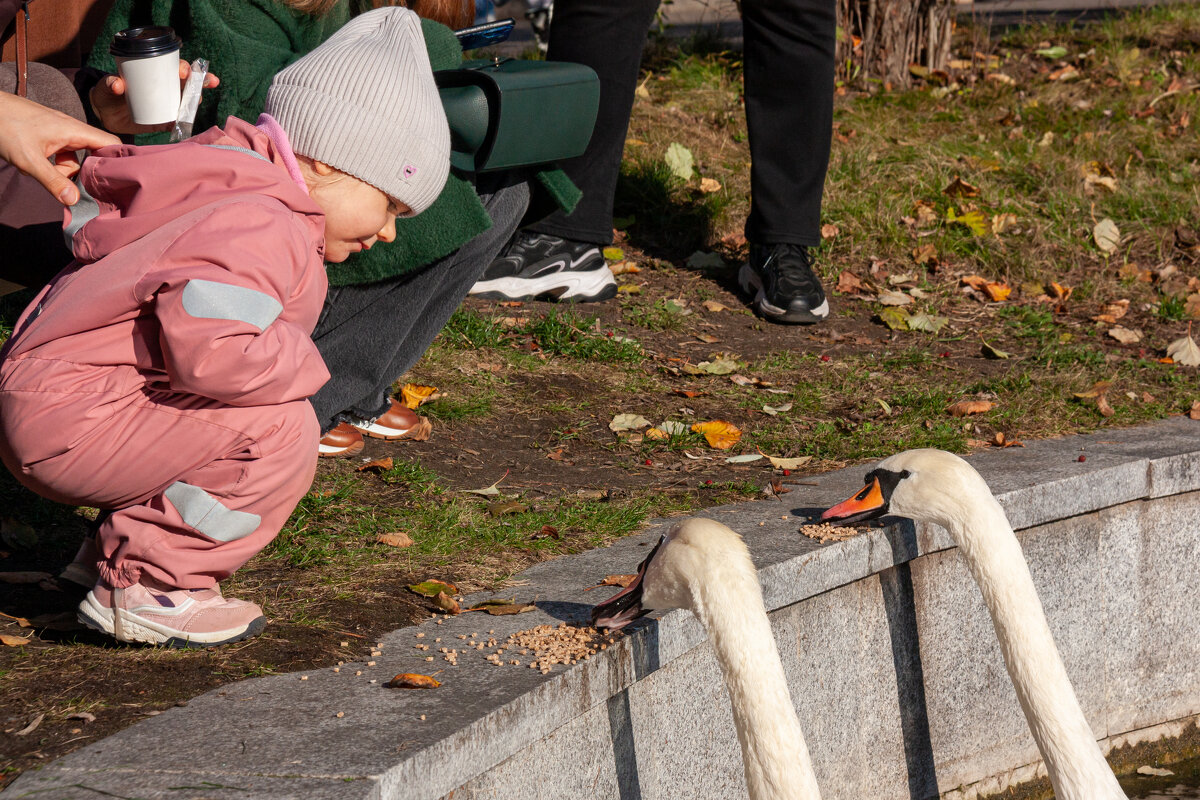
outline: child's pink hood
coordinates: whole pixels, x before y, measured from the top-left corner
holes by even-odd
[[[275,198],[293,211],[304,215],[315,239],[323,245],[323,212],[293,180],[280,180],[281,167],[286,168],[288,161],[265,132],[246,122],[230,116],[224,129],[214,127],[178,145],[146,146],[119,145],[101,149],[84,162],[80,180],[97,202],[99,215],[93,218],[85,207],[80,209],[89,219],[71,240],[76,258],[82,262],[95,261],[196,208],[227,198],[252,194]],[[246,158],[246,154],[226,148],[238,148],[256,152],[265,159]]]

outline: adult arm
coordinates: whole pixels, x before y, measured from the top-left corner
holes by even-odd
[[[79,164],[75,155],[75,150],[94,149],[121,143],[117,137],[81,122],[67,115],[12,94],[0,93],[0,157],[39,182],[64,205],[72,205],[79,199],[78,191],[69,178],[79,170]],[[55,164],[49,161],[53,156]]]

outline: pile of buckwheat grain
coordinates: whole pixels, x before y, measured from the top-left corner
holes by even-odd
[[[620,633],[605,634],[590,626],[579,627],[561,623],[556,626],[546,624],[512,634],[507,638],[504,648],[517,651],[518,655],[533,656],[528,662],[528,668],[540,670],[545,675],[556,664],[572,665],[604,650],[619,637]],[[509,664],[521,665],[521,660],[510,658]],[[500,650],[492,658],[498,659],[492,663],[502,663],[499,659]]]
[[[862,529],[851,527],[840,527],[827,522],[807,525],[801,526],[799,530],[803,535],[823,543],[845,541],[861,533]]]

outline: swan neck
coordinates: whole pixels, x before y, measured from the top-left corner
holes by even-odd
[[[1081,708],[1055,644],[1021,547],[1002,509],[990,492],[985,491],[986,497],[963,497],[963,513],[950,516],[943,522],[964,555],[994,624],[1005,664],[1059,800],[1125,800],[1125,796],[1103,756]]]
[[[772,631],[762,600],[756,573],[752,579],[739,586],[728,580],[728,576],[696,582],[692,587],[695,613],[707,630],[726,684],[742,754],[750,800],[819,800],[820,796],[807,747],[794,708]]]

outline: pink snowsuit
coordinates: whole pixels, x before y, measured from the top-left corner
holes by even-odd
[[[328,287],[323,265],[324,215],[305,190],[285,135],[264,116],[264,130],[231,117],[225,129],[214,128],[177,145],[104,147],[85,162],[78,182],[84,192],[67,225],[77,260],[46,287],[23,313],[0,355],[0,457],[22,484],[55,501],[114,510],[98,530],[101,577],[117,588],[132,585],[144,575],[166,586],[187,589],[214,587],[275,537],[313,480],[319,427],[307,398],[330,377],[311,337]]]

